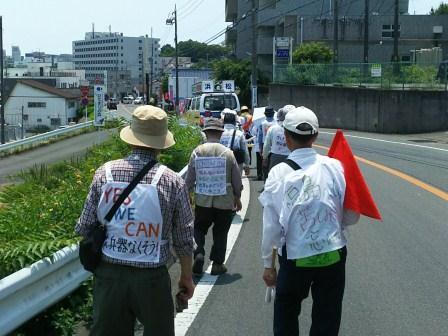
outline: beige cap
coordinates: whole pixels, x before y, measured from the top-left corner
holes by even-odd
[[[172,133],[168,129],[167,114],[161,109],[157,107],[149,105],[145,105],[138,108],[133,112],[131,125],[122,129],[120,133],[120,138],[125,142],[132,145],[157,149],[164,149],[173,146],[175,143]]]

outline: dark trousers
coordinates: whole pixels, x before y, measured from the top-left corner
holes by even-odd
[[[262,179],[263,177],[262,159],[262,156],[260,152],[256,152],[256,159],[257,177],[258,179]]]
[[[112,335],[129,336],[134,335],[134,329],[136,317],[144,325],[144,336],[155,335],[174,336],[174,308],[171,291],[171,283],[168,271],[165,266],[156,268],[141,268],[118,265],[102,262],[95,271],[93,294],[93,324],[90,335],[95,336],[108,336]]]
[[[198,254],[205,255],[205,238],[209,228],[213,225],[212,231],[213,235],[213,243],[210,255],[210,260],[217,264],[224,264],[227,241],[227,235],[233,218],[234,212],[231,210],[226,210],[196,206],[195,209],[194,236],[197,246],[196,250],[194,252],[194,257]]]
[[[252,146],[250,147],[248,147],[249,157],[249,165],[252,165]]]
[[[345,264],[347,252],[345,247],[340,250],[341,261],[333,265],[319,268],[300,268],[295,266],[295,260],[286,260],[286,250],[284,246],[282,253],[283,257],[279,257],[280,265],[277,279],[275,303],[274,304],[274,336],[299,336],[299,324],[298,320],[301,310],[301,304],[302,300],[308,297],[310,289],[313,301],[312,310],[312,323],[309,336],[334,336],[338,335],[341,319],[343,295],[345,286]]]

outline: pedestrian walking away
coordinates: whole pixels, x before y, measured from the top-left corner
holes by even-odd
[[[266,118],[258,127],[257,136],[257,140],[260,151],[260,157],[262,164],[262,176],[263,180],[265,180],[267,176],[268,170],[267,160],[263,162],[263,152],[264,142],[268,131],[271,126],[275,124],[274,118],[275,112],[275,111],[272,107],[269,106],[265,108],[265,110],[264,115],[265,113]]]
[[[247,143],[248,147],[249,155],[249,165],[252,165],[252,149],[254,146],[254,138],[251,133],[252,121],[252,115],[248,107],[246,106],[242,106],[241,110],[241,114],[245,119],[244,125],[242,127]]]
[[[250,171],[249,166],[250,161],[248,147],[244,134],[241,130],[237,129],[236,124],[237,120],[237,116],[236,112],[229,110],[231,111],[224,112],[223,115],[224,131],[223,131],[220,139],[220,143],[232,150],[234,154],[240,170],[241,174],[246,173],[244,174],[249,175]]]
[[[203,272],[205,253],[205,238],[208,231],[212,226],[213,242],[210,254],[210,259],[212,263],[211,275],[219,275],[225,273],[227,269],[224,264],[227,244],[227,237],[235,211],[241,210],[241,199],[242,185],[241,174],[234,156],[230,149],[219,143],[221,136],[224,131],[222,121],[215,118],[209,118],[206,122],[203,130],[207,136],[207,143],[198,146],[193,152],[191,156],[185,181],[189,190],[194,191],[195,199],[195,209],[194,236],[197,246],[194,253],[193,273],[200,276]]]
[[[138,319],[144,327],[144,335],[174,335],[174,308],[171,290],[171,282],[166,265],[170,257],[170,242],[180,261],[181,271],[179,282],[180,298],[185,302],[192,297],[194,290],[191,269],[194,244],[193,233],[193,216],[185,183],[176,173],[157,162],[157,157],[161,150],[168,148],[175,144],[172,134],[168,129],[166,112],[157,107],[146,105],[137,108],[133,113],[131,125],[121,129],[120,138],[132,148],[131,154],[125,158],[108,162],[101,166],[95,173],[83,210],[75,228],[76,233],[86,237],[99,219],[106,228],[107,234],[102,249],[102,261],[94,272],[92,335],[133,335],[135,320]],[[124,201],[110,222],[105,222],[103,218],[123,190],[146,165],[153,165]]]
[[[312,146],[318,135],[319,127],[318,120],[314,112],[303,106],[287,112],[283,125],[286,143],[291,153],[286,161],[273,167],[269,173],[264,190],[259,199],[264,208],[263,217],[262,257],[265,269],[263,275],[263,279],[268,287],[276,287],[274,306],[273,332],[277,336],[299,336],[299,318],[302,300],[308,297],[310,290],[313,300],[310,336],[336,336],[339,332],[345,283],[345,263],[347,254],[345,232],[346,227],[357,222],[360,215],[343,208],[346,186],[343,168],[338,160],[317,154]],[[272,249],[277,247],[279,256],[279,272],[272,264]]]
[[[286,160],[290,152],[286,144],[283,127],[283,122],[287,113],[291,110],[295,109],[295,105],[286,105],[277,111],[277,123],[270,127],[267,133],[263,148],[263,159],[268,161],[263,163],[264,166],[268,166],[268,173],[272,167]]]

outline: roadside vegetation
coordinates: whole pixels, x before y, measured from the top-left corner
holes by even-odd
[[[3,187],[0,191],[0,279],[45,257],[50,257],[55,252],[80,240],[74,233],[74,226],[83,206],[95,170],[106,161],[123,157],[129,153],[130,147],[121,141],[117,135],[113,135],[111,139],[102,144],[92,147],[83,159],[62,162],[48,166],[37,166],[21,175],[23,183]],[[41,335],[72,335],[78,321],[89,321],[91,312],[91,281],[87,281],[71,295],[21,327],[18,334],[27,335],[39,330]],[[176,145],[162,153],[159,160],[175,171],[181,170],[188,162],[191,152],[201,139],[199,130],[191,125],[180,126],[176,118],[170,117],[169,127],[176,139]]]

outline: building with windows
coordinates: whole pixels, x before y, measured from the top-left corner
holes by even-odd
[[[90,32],[85,34],[85,40],[72,41],[73,58],[76,68],[85,70],[86,74],[86,78],[91,84],[98,83],[106,85],[109,93],[113,96],[118,97],[122,97],[133,91],[144,92],[146,75],[153,74],[153,78],[159,75],[161,69],[159,60],[160,50],[159,39],[146,36],[136,37],[129,37],[119,33]]]
[[[39,128],[55,129],[68,123],[77,120],[77,112],[79,108],[80,98],[80,93],[78,89],[77,91],[59,89],[49,85],[33,80],[26,79],[22,80],[13,81],[11,90],[7,94],[7,100],[5,106],[5,120],[8,125],[23,125],[24,129]]]
[[[14,63],[15,64],[20,63],[22,60],[20,48],[17,46],[12,46],[11,51],[12,59]]]
[[[293,1],[265,0],[256,0],[255,5],[257,9],[256,21],[257,55],[258,68],[266,74],[272,74],[273,56],[273,37],[285,37],[292,38],[294,48],[301,43],[318,41],[326,43],[333,49],[334,29],[334,0],[309,1],[305,0]],[[413,52],[419,49],[428,49],[441,46],[444,60],[448,58],[448,16],[408,15],[409,0],[399,0],[399,58],[404,61],[411,61]],[[339,0],[338,13],[338,62],[343,63],[362,63],[364,59],[364,34],[366,25],[364,18],[364,1]],[[394,10],[395,0],[370,0],[369,17],[369,62],[391,62],[393,52]],[[240,0],[226,0],[225,9],[225,20],[232,23],[226,33],[226,44],[232,47],[235,55],[239,58],[250,58],[252,51],[252,1]]]

